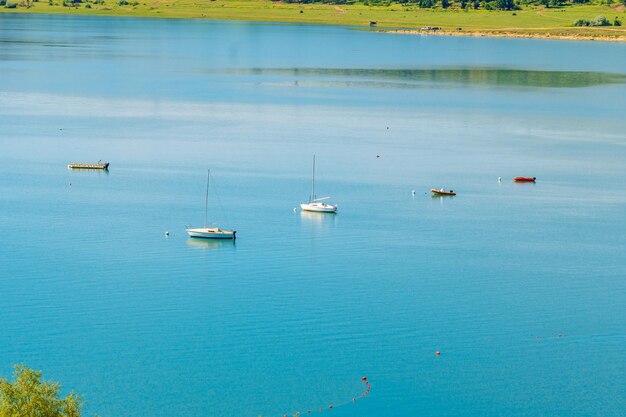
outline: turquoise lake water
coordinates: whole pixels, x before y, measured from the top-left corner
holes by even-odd
[[[231,22],[0,14],[0,375],[9,376],[13,364],[22,362],[84,395],[87,414],[104,417],[281,416],[298,412],[342,416],[622,416],[626,406],[626,118],[626,45],[609,43],[405,36],[334,27]],[[209,216],[217,225],[238,230],[237,242],[209,242],[187,239],[183,226],[203,223],[206,169],[212,172]],[[293,212],[310,194],[311,159],[317,155],[316,190],[340,206],[337,216]],[[110,172],[68,171],[68,162],[110,161]],[[459,193],[454,198],[431,198],[429,188],[450,187]],[[537,184],[513,184],[517,175],[538,177]],[[363,375],[371,382],[371,395],[361,398]]]

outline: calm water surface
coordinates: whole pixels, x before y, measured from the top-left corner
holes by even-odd
[[[279,416],[349,402],[324,413],[340,416],[620,416],[626,408],[626,184],[623,180],[626,166],[626,45],[584,42],[396,36],[332,27],[206,21],[0,15],[0,375],[9,375],[13,363],[25,363],[86,396],[86,412],[104,417]],[[209,217],[219,225],[238,229],[237,243],[189,240],[183,225],[202,224],[206,168],[213,170]],[[340,205],[336,217],[293,212],[309,196],[311,155],[317,154],[317,190]],[[70,172],[67,162],[110,160],[110,172]],[[426,192],[433,187],[453,188],[459,195],[448,199],[433,198]],[[363,390],[362,375],[372,382],[371,396],[349,403]],[[513,184],[515,175],[538,176],[537,184]]]

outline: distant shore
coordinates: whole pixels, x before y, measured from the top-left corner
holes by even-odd
[[[543,6],[526,6],[520,10],[506,11],[468,10],[451,8],[421,9],[415,6],[395,4],[388,6],[372,7],[361,4],[340,5],[283,3],[279,1],[263,0],[216,0],[194,3],[187,0],[153,0],[145,3],[133,0],[83,0],[79,3],[69,3],[62,0],[36,1],[18,0],[7,0],[7,3],[15,3],[14,8],[0,7],[0,13],[23,14],[30,13],[76,15],[146,17],[159,18],[195,18],[202,19],[342,25],[390,33],[447,36],[462,36],[551,39],[626,42],[626,13],[624,5],[573,5],[555,8],[547,8]],[[605,16],[612,25],[599,27],[575,27],[574,22],[579,19],[592,20],[599,16]],[[420,30],[427,27],[436,27],[440,30]],[[618,20],[623,26],[613,25]]]
[[[401,30],[382,30],[380,32],[396,34],[413,35],[436,36],[488,37],[501,38],[515,38],[538,39],[572,40],[581,41],[619,42],[626,42],[626,35],[622,36],[597,36],[582,34],[558,34],[544,33],[493,31],[455,31],[441,30],[435,31],[413,30]]]

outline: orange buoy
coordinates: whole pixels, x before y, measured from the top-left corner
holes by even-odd
[[[436,351],[435,353],[438,357],[439,355],[440,357],[441,353],[440,351]]]
[[[333,407],[332,403],[331,405],[330,403],[329,408],[332,409]]]

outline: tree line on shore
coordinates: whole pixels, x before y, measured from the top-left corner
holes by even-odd
[[[331,4],[336,5],[361,4],[371,6],[389,6],[393,4],[397,4],[422,8],[432,8],[439,7],[445,9],[452,7],[463,9],[504,10],[516,10],[520,9],[522,5],[540,5],[546,7],[561,7],[567,5],[600,3],[604,5],[618,4],[620,3],[626,5],[626,0],[282,0],[283,3],[298,4]]]
[[[525,5],[539,5],[548,8],[555,8],[569,5],[594,4],[608,5],[619,4],[626,5],[626,0],[280,0],[284,3],[291,4],[322,4],[341,5],[362,4],[368,6],[389,6],[396,4],[411,7],[417,7],[425,9],[437,8],[444,9],[452,8],[456,9],[493,10],[513,11],[518,10]],[[86,8],[91,8],[91,4],[104,5],[106,0],[48,0],[48,5],[56,5],[61,4],[67,7],[77,7],[84,2]],[[7,8],[16,8],[17,6],[29,8],[38,0],[21,0],[20,4],[7,0],[0,0],[0,6]],[[112,0],[110,4],[116,4],[120,6],[136,6],[140,3],[135,0]],[[575,24],[575,26],[607,26],[594,24],[594,20],[588,20],[584,20]]]

